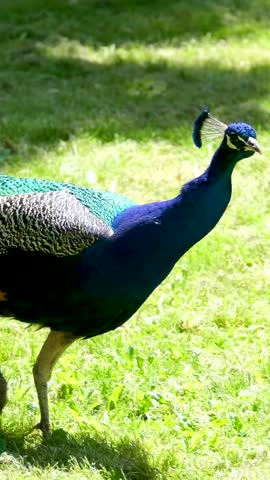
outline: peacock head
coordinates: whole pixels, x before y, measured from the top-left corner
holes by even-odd
[[[221,122],[211,115],[207,108],[199,116],[194,123],[193,138],[195,145],[199,148],[201,147],[204,139],[206,138],[223,137],[221,145],[230,150],[234,155],[237,161],[238,160],[252,156],[256,152],[261,153],[260,147],[256,139],[256,133],[253,127],[245,123],[240,122],[227,125]]]

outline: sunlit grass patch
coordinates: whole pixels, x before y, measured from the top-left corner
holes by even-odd
[[[3,433],[0,440],[0,478],[32,479],[165,480],[264,480],[269,478],[269,383],[270,363],[269,292],[269,137],[269,8],[266,0],[254,2],[231,0],[219,2],[180,1],[164,2],[108,0],[60,2],[23,0],[1,3],[0,142],[1,171],[13,175],[56,179],[119,192],[139,203],[168,198],[177,194],[183,183],[200,174],[208,164],[217,144],[211,142],[200,150],[194,148],[191,136],[192,123],[202,107],[208,106],[224,123],[241,120],[254,124],[264,154],[241,162],[233,174],[233,200],[215,231],[184,256],[168,278],[132,319],[120,329],[92,340],[76,342],[57,364],[50,385],[51,412],[55,435],[48,444],[42,442],[38,432],[25,436],[39,416],[31,369],[46,332],[27,330],[19,322],[2,320],[1,353],[2,369],[9,381],[9,401],[2,418]]]

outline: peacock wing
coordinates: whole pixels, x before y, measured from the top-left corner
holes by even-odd
[[[0,196],[0,254],[3,254],[14,248],[26,251],[36,251],[61,256],[75,255],[95,243],[98,239],[111,236],[113,232],[112,228],[93,213],[74,196],[66,190],[38,193],[29,193],[6,196]]]

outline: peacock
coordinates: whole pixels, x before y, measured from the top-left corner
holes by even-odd
[[[33,373],[40,409],[40,422],[33,428],[40,428],[45,439],[51,432],[48,399],[48,384],[54,365],[66,349],[77,339],[94,337],[119,327],[130,318],[167,276],[182,256],[213,229],[223,214],[231,198],[231,175],[237,162],[257,152],[261,153],[254,128],[244,123],[224,124],[211,115],[205,108],[194,122],[193,139],[196,146],[201,147],[204,139],[210,136],[220,136],[222,140],[207,169],[198,177],[185,184],[178,195],[168,200],[139,205],[116,193],[95,190],[66,183],[27,178],[16,178],[0,174],[0,315],[51,329],[35,363]],[[0,413],[5,406],[7,399],[7,381],[0,373]]]

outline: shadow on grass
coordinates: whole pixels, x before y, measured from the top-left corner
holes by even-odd
[[[90,466],[98,471],[104,471],[112,474],[112,478],[117,479],[124,478],[128,480],[160,480],[163,478],[161,472],[150,463],[152,463],[150,455],[146,452],[138,442],[127,442],[124,440],[115,445],[110,444],[110,442],[103,438],[92,438],[85,434],[75,437],[69,435],[63,430],[57,430],[53,434],[51,439],[34,447],[24,447],[23,441],[10,435],[2,435],[7,444],[6,453],[28,468],[32,466],[44,469],[48,467],[52,467],[69,472],[77,466],[82,469],[88,469]]]
[[[188,2],[184,0],[114,0],[67,0],[63,2],[56,2],[52,0],[15,0],[12,4],[3,1],[0,10],[3,18],[7,18],[7,28],[3,30],[10,38],[16,38],[19,33],[29,38],[43,39],[53,34],[59,34],[71,39],[78,39],[83,43],[97,45],[113,45],[120,46],[129,42],[136,42],[146,45],[175,39],[177,43],[194,38],[199,38],[209,32],[217,38],[223,38],[234,34],[240,37],[249,32],[248,27],[249,22],[267,27],[270,15],[267,0],[222,0],[218,2],[214,0],[192,0]],[[241,28],[241,23],[246,24],[247,31]],[[47,26],[45,30],[39,27],[43,25]]]
[[[234,34],[245,36],[236,20],[256,19],[259,29],[266,19],[265,0],[254,2],[249,0],[205,1],[203,7],[200,0],[174,1],[157,0],[154,7],[151,1],[97,0],[93,1],[79,0],[63,2],[24,0],[8,6],[0,5],[0,16],[8,20],[0,25],[3,56],[1,60],[0,93],[1,99],[0,136],[5,143],[6,137],[16,144],[23,143],[29,149],[38,145],[52,146],[73,136],[86,134],[105,142],[118,138],[145,140],[151,138],[166,138],[173,142],[181,143],[180,129],[189,129],[199,110],[206,105],[225,122],[243,120],[260,126],[269,121],[269,113],[258,105],[258,101],[269,93],[270,69],[268,65],[252,68],[244,72],[230,68],[222,68],[216,63],[196,64],[196,57],[191,66],[170,66],[165,62],[140,59],[136,62],[122,59],[100,63],[87,61],[80,57],[77,43],[95,48],[113,48],[123,45],[173,45],[177,47],[193,38],[199,38],[209,32],[216,38],[225,38],[231,35],[226,29],[228,15],[237,26]],[[63,41],[76,43],[69,45],[70,51],[58,56],[48,53],[48,48],[57,46]]]

